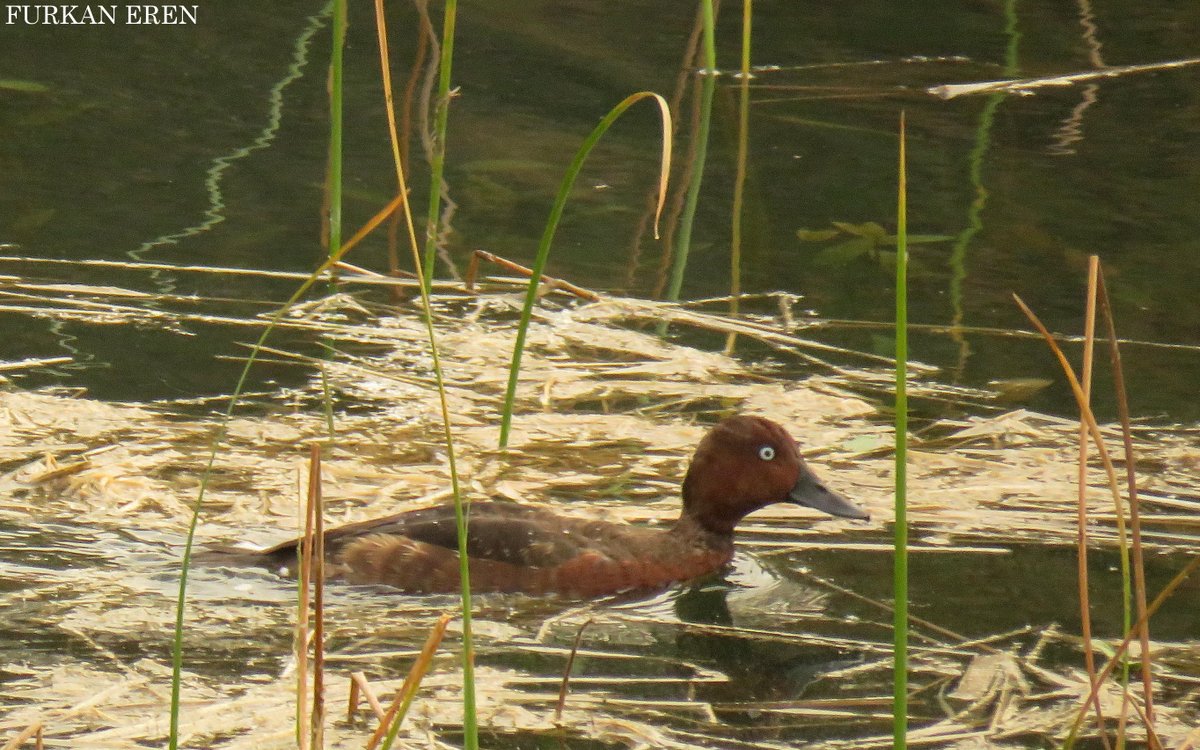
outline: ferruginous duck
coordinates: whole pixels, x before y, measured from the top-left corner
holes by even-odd
[[[502,502],[470,503],[468,549],[473,592],[518,592],[586,598],[626,591],[653,590],[714,572],[732,560],[734,528],[747,514],[774,503],[793,503],[850,519],[869,520],[868,512],[827,486],[806,466],[795,441],[782,426],[762,417],[733,416],[713,427],[699,443],[682,485],[683,508],[679,519],[669,528],[657,529],[559,515],[545,508]],[[384,584],[411,593],[454,592],[460,585],[454,506],[440,505],[345,525],[325,532],[326,566],[329,577],[360,584]],[[204,555],[205,559],[294,569],[300,539],[293,539],[260,551],[222,549]]]

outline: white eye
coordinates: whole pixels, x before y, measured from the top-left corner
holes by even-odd
[[[764,445],[759,448],[758,454],[759,458],[765,461],[769,461],[773,460],[776,454],[774,448],[769,445]]]

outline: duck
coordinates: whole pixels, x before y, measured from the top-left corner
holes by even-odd
[[[869,521],[869,512],[822,482],[802,458],[799,445],[784,427],[762,416],[736,415],[713,425],[698,444],[682,483],[682,509],[678,520],[666,528],[646,528],[623,523],[561,515],[545,508],[504,501],[470,502],[467,547],[472,592],[519,593],[585,599],[626,592],[656,591],[719,571],[733,559],[735,528],[746,515],[769,505],[789,502],[839,517]],[[459,590],[458,548],[454,505],[444,504],[343,525],[324,532],[326,577],[354,584],[381,584],[409,594],[453,593]],[[211,548],[200,559],[258,565],[294,574],[302,539],[295,538],[258,551],[241,548]]]

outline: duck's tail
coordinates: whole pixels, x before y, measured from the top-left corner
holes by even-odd
[[[212,566],[244,567],[259,567],[276,570],[287,567],[296,560],[296,548],[294,544],[289,546],[279,546],[263,549],[257,549],[236,545],[206,545],[194,551],[191,558],[193,563]]]

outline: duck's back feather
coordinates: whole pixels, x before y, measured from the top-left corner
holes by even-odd
[[[468,544],[472,590],[483,592],[557,593],[585,597],[625,590],[659,588],[713,571],[728,561],[732,547],[698,544],[684,535],[614,523],[574,518],[511,503],[479,502],[470,506]],[[329,575],[357,583],[379,583],[418,593],[457,591],[459,580],[456,524],[453,506],[437,506],[341,526],[326,533],[326,552]],[[300,540],[293,539],[255,553],[265,562],[292,569]]]

